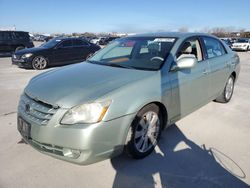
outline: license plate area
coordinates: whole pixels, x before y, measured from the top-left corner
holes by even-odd
[[[31,138],[30,137],[31,125],[22,119],[23,118],[18,117],[18,124],[17,122],[18,126],[18,130],[22,136],[26,138],[27,139]]]

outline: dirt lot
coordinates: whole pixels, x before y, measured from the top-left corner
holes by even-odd
[[[162,139],[154,154],[142,160],[132,160],[123,155],[111,160],[108,160],[87,166],[78,166],[73,164],[58,160],[40,153],[21,141],[21,137],[16,128],[16,112],[19,96],[31,77],[40,73],[42,71],[28,70],[21,69],[11,65],[10,58],[0,58],[0,161],[0,188],[13,187],[23,187],[27,188],[42,187],[100,187],[104,188],[109,187],[205,187],[249,187],[250,181],[250,63],[250,52],[246,52],[239,53],[241,60],[241,71],[232,100],[229,104],[221,104],[212,102],[199,110],[180,121],[163,132]]]

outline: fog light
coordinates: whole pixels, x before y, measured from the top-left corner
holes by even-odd
[[[65,157],[74,158],[78,158],[79,157],[81,152],[79,150],[75,150],[67,148],[63,148],[63,154]]]

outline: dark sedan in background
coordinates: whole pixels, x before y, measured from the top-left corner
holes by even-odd
[[[100,47],[85,40],[77,38],[55,38],[46,43],[45,43],[39,47],[21,50],[16,52],[12,57],[12,63],[17,65],[20,67],[29,68],[33,68],[39,70],[44,69],[49,66],[56,66],[63,65],[80,62],[86,59],[100,49]]]
[[[102,38],[99,42],[100,45],[106,45],[112,41],[117,39],[121,37],[105,37],[107,38]]]

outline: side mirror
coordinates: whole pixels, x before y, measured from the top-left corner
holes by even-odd
[[[188,69],[194,67],[197,62],[197,61],[196,57],[192,54],[184,54],[180,56],[177,60],[176,65],[172,66],[171,70],[174,71],[180,70],[183,69]]]

